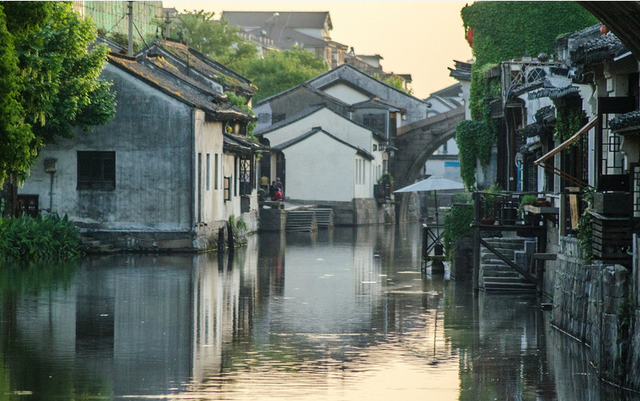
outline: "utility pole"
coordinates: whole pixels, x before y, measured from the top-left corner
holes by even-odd
[[[127,55],[129,56],[133,56],[133,1],[128,1],[128,14],[129,18],[128,25],[128,50]]]

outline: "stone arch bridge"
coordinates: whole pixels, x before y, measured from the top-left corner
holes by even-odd
[[[394,179],[394,188],[398,189],[413,183],[418,179],[427,159],[442,145],[455,136],[455,129],[457,124],[464,119],[465,111],[463,106],[399,128],[395,142],[396,154],[391,168]],[[407,221],[407,213],[409,201],[411,194],[396,194],[396,202],[397,222]]]

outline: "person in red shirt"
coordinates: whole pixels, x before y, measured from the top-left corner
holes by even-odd
[[[281,188],[277,188],[275,193],[273,197],[272,198],[273,201],[282,201],[283,199],[282,193],[280,189]]]

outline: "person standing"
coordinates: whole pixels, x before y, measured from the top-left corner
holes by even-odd
[[[283,196],[284,193],[284,190],[283,185],[279,177],[277,177],[276,180],[275,184],[276,188],[280,190]]]
[[[259,184],[259,186],[265,190],[266,191],[268,190],[269,182],[269,178],[263,175],[260,179]]]

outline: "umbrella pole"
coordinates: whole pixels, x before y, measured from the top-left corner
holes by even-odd
[[[434,191],[435,209],[436,223],[435,221],[436,227],[436,242],[439,243],[439,236],[440,238],[439,231],[439,223],[438,212],[438,208],[437,191]]]

